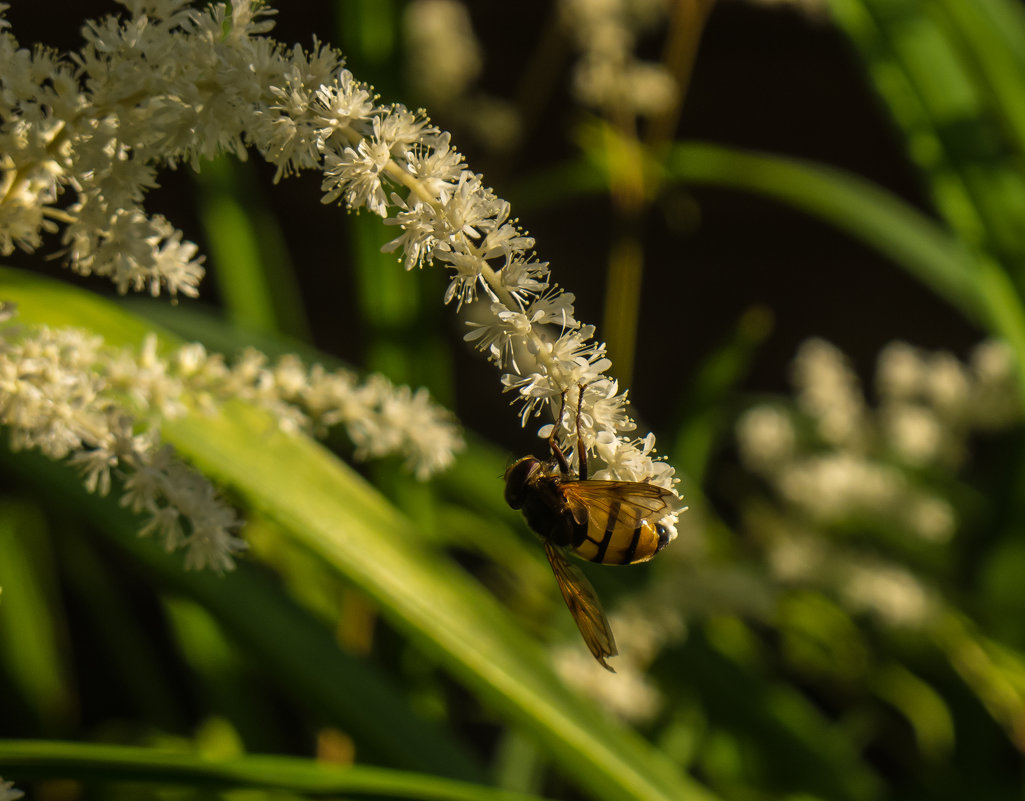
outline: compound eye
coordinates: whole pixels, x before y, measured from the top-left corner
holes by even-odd
[[[528,456],[517,461],[508,468],[505,474],[506,487],[505,492],[505,498],[508,504],[514,509],[520,509],[526,497],[529,487],[529,481],[531,477],[541,466],[540,461],[534,457]]]

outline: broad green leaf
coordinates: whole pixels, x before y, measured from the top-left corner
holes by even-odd
[[[59,494],[102,534],[133,559],[141,575],[164,593],[193,600],[214,617],[244,657],[257,663],[280,683],[284,692],[292,697],[320,723],[346,729],[355,739],[360,757],[375,763],[413,770],[429,770],[455,778],[479,780],[485,773],[441,724],[413,715],[399,687],[390,682],[372,665],[339,649],[331,630],[283,593],[281,583],[252,561],[244,559],[230,575],[220,576],[207,571],[183,571],[181,554],[168,554],[151,540],[138,538],[138,519],[118,504],[117,499],[89,495],[74,472],[35,453],[14,454],[0,449],[0,459],[8,469],[15,465],[21,479],[44,491]],[[139,675],[130,677],[132,691],[140,681],[155,682],[158,668],[145,659],[145,633],[127,629],[122,621],[111,636],[134,634],[133,649],[123,649],[123,641],[102,640],[105,652],[120,647]],[[118,622],[107,598],[88,587],[99,614],[106,614],[109,627]],[[150,688],[152,697],[139,699],[144,703],[159,705],[158,688]],[[75,561],[82,561],[84,547],[75,548]],[[155,718],[166,722],[167,714]],[[185,723],[172,718],[177,727]]]
[[[909,158],[918,168],[936,208],[963,244],[954,255],[959,260],[966,245],[976,252],[976,269],[967,273],[977,284],[984,322],[994,333],[1006,338],[1016,352],[1020,376],[1025,374],[1025,315],[1022,310],[1021,289],[1025,284],[1025,166],[1025,75],[1021,48],[1025,42],[1025,14],[1006,0],[967,3],[960,0],[828,0],[833,17],[855,47],[867,75],[901,131]],[[933,281],[933,286],[951,301],[950,284],[945,291]],[[936,268],[934,278],[949,271]],[[928,269],[921,276],[929,282]]]

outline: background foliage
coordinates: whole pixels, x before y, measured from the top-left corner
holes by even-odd
[[[282,3],[275,36],[307,44],[313,32],[345,50],[354,73],[392,100],[425,105],[501,197],[508,197],[585,320],[598,322],[640,416],[659,433],[661,448],[685,476],[681,540],[647,568],[588,571],[610,609],[623,613],[619,677],[563,655],[582,650],[537,546],[502,500],[501,474],[509,457],[538,447],[532,432],[520,432],[490,369],[462,344],[463,324],[440,305],[444,279],[428,271],[410,276],[378,248],[389,237],[376,220],[319,207],[314,179],[301,176],[271,188],[268,169],[226,161],[168,175],[154,202],[210,255],[202,304],[101,299],[104,288],[41,280],[37,260],[13,259],[36,273],[0,273],[2,296],[20,301],[24,321],[89,326],[115,343],[137,342],[148,329],[231,353],[246,345],[348,362],[429,389],[468,425],[470,446],[450,473],[421,485],[387,462],[353,468],[307,440],[267,435],[268,422],[251,410],[169,424],[166,437],[245,509],[251,555],[227,578],[183,572],[178,559],[135,537],[136,521],[115,503],[87,495],[71,472],[29,454],[3,454],[0,513],[0,773],[40,798],[181,796],[338,794],[425,798],[821,798],[858,800],[1019,796],[1025,732],[1025,612],[1020,397],[1025,371],[1025,225],[1025,11],[1013,0],[841,0],[784,8],[722,0],[701,30],[699,4],[678,2],[672,28],[640,40],[649,59],[683,27],[700,46],[673,136],[647,138],[574,104],[568,93],[570,38],[546,4],[471,4],[470,17],[483,46],[478,90],[509,104],[521,129],[511,146],[495,149],[473,114],[434,104],[408,79],[402,2]],[[790,360],[808,337],[826,338],[846,353],[867,387],[882,348],[895,339],[970,362],[972,347],[988,336],[1007,343],[1014,367],[1004,395],[1015,412],[988,431],[943,417],[964,449],[958,461],[910,465],[887,438],[882,391],[866,392],[874,440],[858,457],[888,470],[889,481],[943,500],[954,524],[948,537],[923,541],[892,510],[851,506],[830,517],[812,515],[738,450],[733,429],[746,410],[767,404],[793,420],[804,454],[823,457],[846,451],[814,430],[818,420],[787,382]],[[79,22],[111,8],[96,1],[74,21],[16,3],[9,16],[21,41],[75,48]],[[780,572],[780,547],[799,536],[815,550],[817,576]],[[892,583],[854,595],[851,572]],[[910,598],[922,599],[922,615],[891,614]],[[629,643],[651,662],[631,664]]]

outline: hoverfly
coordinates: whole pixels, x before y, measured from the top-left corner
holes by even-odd
[[[505,499],[512,508],[521,509],[530,528],[539,535],[565,602],[592,655],[607,670],[615,672],[605,659],[618,653],[614,637],[595,590],[580,570],[569,563],[564,554],[566,550],[583,559],[604,564],[625,565],[647,561],[668,544],[671,535],[659,521],[668,515],[679,511],[678,498],[672,491],[644,482],[593,480],[587,479],[587,458],[580,431],[580,406],[586,386],[580,386],[576,424],[579,473],[575,477],[555,437],[562,424],[566,398],[564,392],[559,419],[547,441],[552,455],[546,462],[529,455],[513,463],[505,472]]]

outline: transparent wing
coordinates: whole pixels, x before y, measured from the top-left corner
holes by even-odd
[[[613,504],[619,502],[619,517],[634,528],[644,522],[655,523],[663,517],[679,509],[680,501],[674,493],[660,486],[642,482],[581,480],[560,482],[559,488],[576,521],[582,523],[587,521],[589,514],[602,513],[607,517]]]
[[[544,547],[565,602],[584,640],[595,659],[607,670],[616,672],[604,659],[619,654],[613,634],[594,588],[580,570],[570,564],[558,548],[545,540]]]

